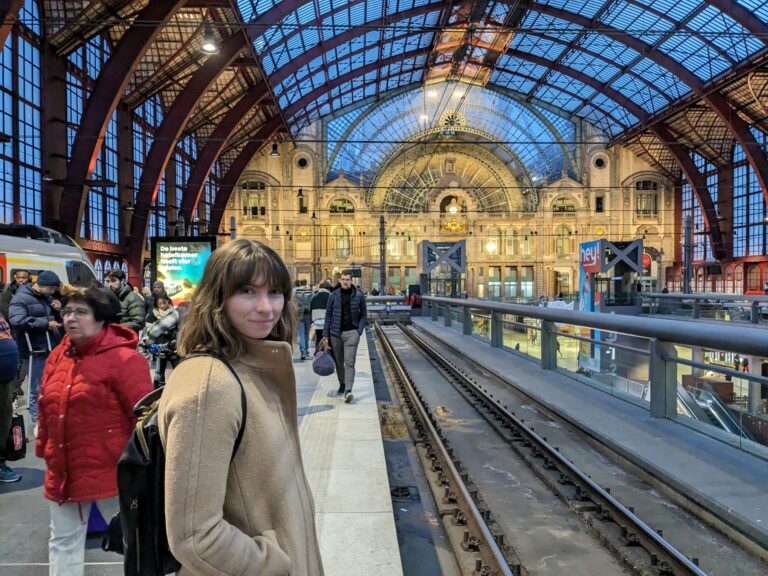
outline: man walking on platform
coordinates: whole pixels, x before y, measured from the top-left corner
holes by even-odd
[[[336,365],[336,370],[339,381],[338,395],[344,395],[345,402],[349,403],[353,400],[352,389],[354,383],[356,354],[360,339],[367,325],[367,312],[364,293],[352,285],[352,279],[350,270],[344,270],[340,277],[340,283],[329,297],[327,306],[321,347],[327,347],[329,337]]]

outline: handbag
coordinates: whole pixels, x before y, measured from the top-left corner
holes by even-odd
[[[5,459],[8,461],[17,461],[25,458],[26,454],[27,439],[25,432],[24,419],[22,415],[14,414],[12,420],[12,424],[5,442]]]
[[[332,352],[328,349],[317,352],[312,365],[314,373],[320,376],[329,376],[333,374],[335,370],[335,361]]]

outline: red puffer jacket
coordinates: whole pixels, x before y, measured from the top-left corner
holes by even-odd
[[[77,350],[67,335],[48,357],[42,381],[39,399],[39,427],[35,453],[46,460],[44,494],[47,499],[60,503],[96,500],[117,495],[116,465],[136,421],[132,412],[134,404],[153,389],[147,360],[136,351],[138,334],[123,326],[112,323]]]

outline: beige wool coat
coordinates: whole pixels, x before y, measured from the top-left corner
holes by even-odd
[[[248,339],[246,352],[233,364],[243,383],[247,399],[247,420],[243,437],[237,453],[230,464],[234,444],[242,418],[240,389],[235,378],[221,362],[208,357],[190,358],[173,371],[161,398],[159,416],[160,436],[166,452],[166,522],[171,550],[183,567],[178,575],[285,576],[324,576],[314,518],[314,504],[304,470],[300,448],[295,380],[290,346],[286,343]]]

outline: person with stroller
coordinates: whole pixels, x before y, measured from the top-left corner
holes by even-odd
[[[142,347],[149,350],[156,362],[156,366],[153,385],[157,388],[165,385],[165,375],[169,362],[174,369],[181,360],[176,350],[176,342],[179,325],[179,313],[172,305],[169,297],[164,292],[155,296],[155,306],[147,320],[145,334],[142,340]]]

